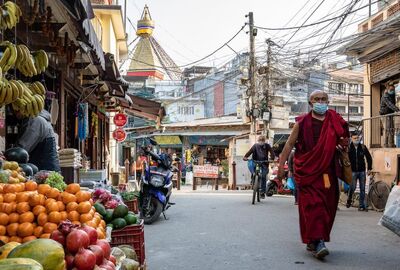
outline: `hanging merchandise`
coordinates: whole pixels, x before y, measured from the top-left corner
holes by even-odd
[[[98,117],[96,113],[92,112],[92,116],[91,133],[93,138],[97,138],[98,136]]]
[[[78,137],[80,141],[82,141],[86,139],[88,134],[88,103],[80,103],[78,106]]]
[[[52,125],[55,125],[57,122],[59,114],[59,106],[58,99],[54,98],[53,98],[51,102],[51,121]]]

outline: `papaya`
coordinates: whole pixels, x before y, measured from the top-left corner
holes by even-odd
[[[0,260],[0,269],[3,270],[44,270],[41,264],[38,262],[32,259],[26,258],[8,258]]]
[[[17,242],[10,242],[0,247],[0,260],[3,259],[7,258],[8,254],[17,246],[21,244]]]
[[[43,270],[63,270],[65,265],[64,257],[65,255],[63,247],[60,243],[50,239],[37,239],[25,243],[20,245],[16,247],[9,253],[8,258],[29,258],[34,260],[38,262],[43,266]]]

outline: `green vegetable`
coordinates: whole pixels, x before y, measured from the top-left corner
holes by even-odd
[[[66,187],[67,186],[62,175],[56,172],[51,172],[45,182],[45,184],[47,184],[54,188],[56,188],[60,191],[64,191],[64,190]]]
[[[130,201],[134,200],[134,199],[139,197],[139,193],[138,191],[134,192],[135,191],[131,191],[129,192],[123,192],[122,191],[121,196],[124,201]]]

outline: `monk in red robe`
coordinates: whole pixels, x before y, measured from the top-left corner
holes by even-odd
[[[317,259],[322,259],[330,253],[324,243],[330,241],[330,234],[334,221],[339,199],[339,194],[338,179],[341,175],[341,169],[338,162],[337,147],[343,148],[347,147],[349,135],[347,123],[340,115],[333,110],[328,109],[329,98],[327,94],[322,91],[314,91],[310,96],[309,104],[313,108],[310,112],[297,118],[291,134],[280,156],[279,169],[278,175],[281,179],[284,174],[283,167],[289,156],[294,145],[296,149],[294,159],[294,174],[296,183],[298,187],[298,202],[300,222],[300,229],[302,241],[307,245],[307,250],[312,251]]]

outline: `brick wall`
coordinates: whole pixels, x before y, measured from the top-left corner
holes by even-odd
[[[224,115],[224,84],[223,82],[219,82],[219,83],[215,85],[214,90],[214,116],[216,117]]]

